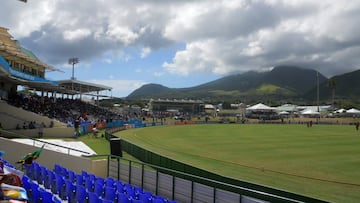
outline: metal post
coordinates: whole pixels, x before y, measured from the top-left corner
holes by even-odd
[[[142,165],[142,169],[141,182],[141,188],[144,188],[144,165],[142,162],[141,167]]]
[[[129,177],[128,175],[129,179],[128,180],[129,184],[131,184],[131,177],[132,169],[131,171],[132,165],[132,161],[129,161]]]
[[[111,155],[108,155],[107,162],[107,177],[109,177],[110,171],[109,173],[110,169],[110,163]]]
[[[175,175],[172,175],[172,200],[176,199],[175,198]]]
[[[158,195],[159,179],[158,181],[159,177],[159,172],[157,167],[156,169],[156,190],[155,194]]]
[[[117,175],[117,179],[120,180],[120,160],[121,162],[120,158],[117,158],[118,166]]]
[[[216,203],[216,188],[214,186],[213,191],[213,203]]]
[[[194,195],[194,183],[195,182],[191,181],[191,201],[189,202],[193,203]]]

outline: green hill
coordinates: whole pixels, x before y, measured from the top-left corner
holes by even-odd
[[[330,101],[332,100],[333,92],[334,91],[335,100],[358,100],[360,97],[360,70],[355,71],[339,75],[332,77],[329,79],[320,83],[319,88],[319,94],[320,100],[325,101]],[[311,90],[306,93],[305,96],[307,98],[313,98],[317,93],[317,89],[315,85]],[[333,82],[333,86],[330,85],[329,82]]]
[[[317,79],[319,80],[320,88],[320,99],[325,100],[331,98],[332,90],[328,85],[328,78],[314,70],[293,66],[287,66],[278,66],[267,72],[259,72],[251,71],[244,73],[227,76],[213,81],[189,88],[170,88],[157,84],[151,84],[145,85],[136,90],[127,97],[127,99],[148,99],[152,98],[175,99],[190,99],[238,101],[268,100],[287,101],[313,101],[316,97],[317,87]],[[360,70],[330,78],[336,82],[336,97],[343,98],[360,98],[360,79]]]

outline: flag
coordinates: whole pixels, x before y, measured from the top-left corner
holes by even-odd
[[[35,151],[35,152],[32,153],[33,159],[37,159],[40,155],[43,150],[43,149],[45,145],[44,143],[43,146]]]
[[[24,156],[23,158],[16,162],[16,163],[27,164],[31,164],[33,160],[37,159],[40,155],[43,150],[43,149],[45,145],[45,143],[43,146],[32,153],[30,153]]]

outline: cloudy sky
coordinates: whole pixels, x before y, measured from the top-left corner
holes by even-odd
[[[8,28],[13,37],[25,47],[33,51],[41,61],[59,68],[64,72],[48,72],[46,78],[56,80],[70,79],[73,68],[67,64],[70,57],[79,57],[80,63],[75,65],[75,77],[79,80],[101,84],[113,87],[112,96],[126,96],[143,84],[156,83],[171,87],[190,87],[214,80],[227,75],[252,70],[268,70],[277,65],[295,65],[317,70],[328,77],[360,68],[360,0],[323,0],[319,1],[311,0],[74,0],[30,0],[26,3],[15,0],[1,0],[0,13],[0,26]]]

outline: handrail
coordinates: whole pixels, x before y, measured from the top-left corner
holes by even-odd
[[[70,151],[74,151],[86,154],[91,154],[91,153],[84,151],[78,149],[72,148],[65,146],[60,145],[48,142],[34,138],[26,136],[21,134],[8,131],[1,129],[0,130],[1,134],[4,133],[17,137],[19,137],[33,140],[34,142],[33,146],[34,146],[36,141],[39,142],[51,145],[58,147],[64,148],[68,150],[68,154],[70,154]]]

